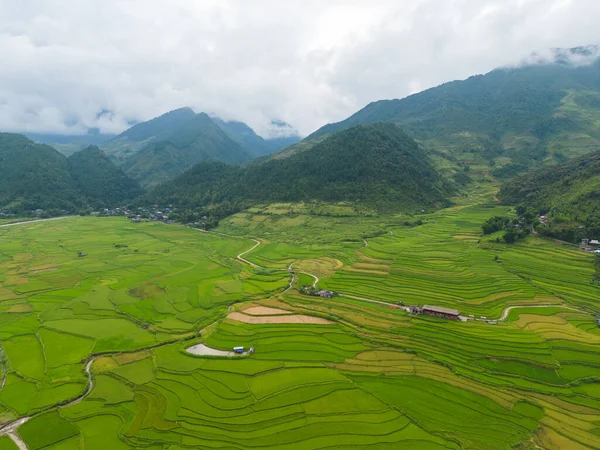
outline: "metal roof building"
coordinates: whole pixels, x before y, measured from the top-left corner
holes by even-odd
[[[422,313],[425,314],[439,317],[457,319],[460,314],[460,311],[454,309],[434,306],[424,305],[422,308]]]

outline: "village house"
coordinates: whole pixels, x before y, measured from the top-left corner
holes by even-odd
[[[436,317],[452,320],[460,320],[460,311],[453,309],[447,308],[428,305],[421,306],[411,305],[408,309],[409,313],[418,315],[421,314]]]
[[[428,305],[424,305],[421,309],[422,310],[421,314],[452,320],[459,320],[460,311],[453,309]]]
[[[582,239],[582,241],[579,247],[582,250],[589,252],[596,252],[600,250],[600,241],[596,240]]]
[[[418,306],[414,305],[411,305],[409,308],[409,312],[412,314],[421,314],[422,310],[422,308]]]
[[[321,297],[324,298],[328,298],[328,299],[332,298],[337,295],[335,292],[328,290],[321,290],[316,293],[316,295]]]

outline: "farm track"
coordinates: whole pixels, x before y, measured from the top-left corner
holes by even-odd
[[[45,219],[39,219],[28,221],[17,222],[0,225],[0,228],[4,227],[8,227],[21,225],[34,223],[38,223],[42,222],[60,220],[74,217],[76,216],[60,216],[62,217],[57,217]]]
[[[244,258],[242,257],[247,254],[251,252],[256,248],[261,245],[261,242],[255,239],[251,239],[256,243],[253,247],[246,251],[241,253],[237,256],[237,259],[253,267],[258,268],[259,268],[259,266]]]
[[[27,446],[17,433],[17,429],[22,425],[28,421],[32,417],[23,417],[12,422],[0,428],[0,435],[7,435],[15,444],[20,450],[28,450]]]
[[[567,309],[579,312],[583,312],[579,310],[579,309],[562,305],[550,304],[543,304],[539,305],[518,305],[509,307],[504,310],[502,316],[497,320],[502,321],[506,320],[511,310],[515,309],[530,308],[560,308]]]

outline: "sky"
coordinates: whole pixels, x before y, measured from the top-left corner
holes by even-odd
[[[132,123],[147,120],[177,107],[190,106],[196,111],[245,122],[266,138],[276,132],[270,125],[272,119],[284,120],[305,136],[327,123],[342,120],[374,100],[400,98],[440,84],[522,61],[533,52],[600,43],[600,0],[581,0],[201,0],[0,0],[0,131],[81,134],[94,127],[105,133],[120,133]]]

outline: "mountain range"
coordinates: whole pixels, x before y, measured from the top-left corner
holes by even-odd
[[[145,187],[152,187],[169,180],[202,161],[219,161],[231,164],[239,164],[247,162],[253,158],[266,155],[279,149],[288,142],[297,142],[300,138],[296,135],[286,139],[278,138],[271,140],[266,140],[259,136],[248,126],[241,122],[227,121],[201,113],[197,114],[189,108],[180,108],[146,122],[137,124],[102,145],[102,149],[133,178]]]
[[[160,203],[173,203],[188,207],[196,207],[225,202],[244,202],[251,204],[256,202],[321,200],[331,202],[349,201],[369,205],[375,208],[390,211],[432,208],[449,204],[447,196],[455,191],[454,185],[438,174],[428,156],[407,134],[393,124],[380,123],[364,126],[357,126],[331,136],[309,149],[284,159],[273,159],[263,163],[244,166],[233,166],[221,163],[207,162],[197,165],[171,182],[160,186],[148,194],[149,198]]]
[[[251,157],[239,144],[234,141],[204,113],[192,114],[190,118],[179,123],[170,129],[163,128],[161,120],[164,116],[153,121],[137,125],[108,143],[104,148],[110,156],[119,156],[126,152],[131,155],[122,161],[121,166],[126,173],[146,187],[154,186],[169,180],[200,162],[209,160],[225,162],[231,164],[239,164],[250,161]],[[167,115],[169,119],[178,110]],[[151,136],[147,134],[151,132],[157,133]],[[123,145],[123,139],[127,140],[127,144]]]
[[[244,163],[255,157],[265,156],[297,142],[301,139],[297,132],[291,126],[284,122],[273,120],[269,128],[271,138],[265,139],[258,135],[247,125],[242,122],[224,120],[216,116],[209,117],[205,112],[197,114],[190,108],[180,108],[164,114],[149,121],[138,123],[119,135],[103,135],[96,129],[89,129],[86,135],[72,135],[25,133],[32,141],[49,145],[69,156],[91,145],[100,147],[114,162],[145,187],[154,186],[170,179],[201,161],[212,160],[236,164]]]
[[[509,177],[540,165],[552,165],[600,149],[600,59],[588,60],[586,64],[569,64],[562,50],[552,63],[498,69],[484,75],[477,75],[461,81],[453,81],[402,99],[378,101],[370,104],[343,121],[324,126],[299,143],[274,154],[272,158],[283,158],[316,145],[328,136],[351,127],[379,122],[390,122],[402,127],[427,149],[438,153],[453,163],[455,169],[467,166],[501,178]],[[578,49],[572,49],[568,54],[578,53]]]
[[[534,208],[551,210],[556,216],[571,203],[591,212],[592,206],[572,196],[567,200],[534,203],[533,197],[548,199],[559,189],[565,199],[566,187],[547,186],[547,193],[534,190],[528,183],[546,187],[545,180],[570,170],[583,173],[582,167],[596,167],[593,157],[584,157],[600,149],[600,62],[597,49],[589,47],[554,51],[549,62],[539,55],[527,63],[451,82],[402,99],[375,101],[341,122],[326,125],[301,141],[290,126],[277,120],[271,123],[273,139],[263,139],[244,123],[224,120],[183,107],[137,125],[99,145],[66,157],[47,145],[36,144],[21,135],[2,135],[0,168],[7,174],[0,182],[0,207],[19,205],[70,205],[114,203],[140,195],[139,185],[146,189],[145,202],[165,201],[190,206],[278,201],[320,200],[365,203],[379,209],[415,210],[443,206],[469,180],[507,180],[524,173],[515,182],[515,191],[505,184],[502,193],[513,201],[522,194]],[[576,182],[568,177],[566,183],[591,199],[600,188],[580,177]],[[547,168],[548,172],[532,172],[528,179],[530,169]],[[99,138],[90,132],[90,140]]]

